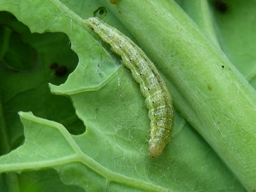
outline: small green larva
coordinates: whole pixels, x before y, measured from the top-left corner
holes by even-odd
[[[86,24],[92,28],[106,43],[110,44],[112,50],[122,58],[122,62],[125,66],[131,70],[132,75],[136,82],[140,83],[140,88],[142,95],[146,98],[145,101],[146,106],[149,110],[148,114],[151,121],[150,126],[151,126],[150,135],[149,146],[148,150],[151,157],[155,158],[162,154],[162,152],[166,145],[170,140],[173,127],[173,119],[174,115],[173,113],[172,98],[163,79],[162,78],[154,65],[140,48],[126,36],[116,29],[101,21],[97,17],[93,17],[86,20]]]

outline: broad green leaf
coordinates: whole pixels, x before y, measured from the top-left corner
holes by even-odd
[[[81,188],[70,188],[70,191],[144,191],[200,191],[253,191],[255,187],[255,149],[255,92],[240,73],[253,83],[253,62],[253,30],[249,32],[239,28],[252,29],[251,23],[243,22],[248,19],[252,22],[256,17],[252,14],[242,14],[246,10],[252,13],[256,4],[252,1],[246,4],[242,4],[231,1],[227,2],[228,8],[226,12],[219,12],[212,1],[208,3],[202,1],[194,2],[178,1],[180,7],[172,1],[121,1],[114,5],[107,1],[80,1],[0,0],[0,9],[11,13],[34,33],[52,32],[57,33],[62,32],[68,36],[73,50],[79,58],[78,66],[68,77],[67,81],[60,86],[54,86],[61,81],[54,82],[44,76],[49,73],[49,63],[55,62],[52,57],[41,55],[39,61],[43,63],[44,69],[27,80],[14,74],[12,81],[2,72],[4,78],[1,84],[2,105],[16,111],[31,111],[36,114],[20,112],[21,120],[24,126],[25,144],[0,158],[0,172],[20,172],[50,168],[54,168],[65,184],[76,185]],[[97,16],[114,26],[137,42],[154,62],[165,79],[174,98],[175,108],[175,126],[172,140],[162,155],[156,159],[152,159],[147,155],[149,122],[144,104],[144,100],[139,91],[139,85],[133,80],[129,71],[120,64],[120,58],[112,53],[109,46],[105,44],[84,24],[84,19],[92,16]],[[10,39],[10,27],[3,29],[4,39],[0,53],[1,58],[9,58],[8,64],[19,71],[30,71],[37,63],[33,61],[24,66],[23,61],[31,58],[23,53],[17,54],[20,48],[15,46],[8,48],[6,40]],[[50,97],[45,100],[55,107],[37,105],[44,96],[51,93],[45,89],[47,82],[51,82],[50,88],[53,93],[68,96],[71,100],[77,116],[82,120],[86,128],[85,134],[71,135],[63,125],[69,114],[71,122],[77,122],[68,100],[58,100],[61,96]],[[28,95],[35,91],[38,98],[27,99],[25,94],[22,100],[9,106],[7,100],[31,89]],[[23,36],[28,45],[38,44],[27,48],[31,54],[39,52],[40,42]],[[46,45],[44,51],[55,52],[63,58],[62,63],[70,54]],[[12,118],[11,113],[3,113],[1,121],[9,123],[3,126],[12,128],[14,123],[10,123]],[[13,175],[8,178],[13,181],[18,181],[22,176]],[[37,38],[42,39],[41,43],[45,44],[44,34],[37,34]],[[241,45],[249,41],[248,46],[245,50]],[[230,35],[229,29],[240,31]],[[6,134],[6,139],[18,139]],[[237,51],[244,56],[240,58],[236,57]],[[64,186],[59,185],[52,188],[58,190]],[[248,63],[246,69],[239,63]],[[11,185],[6,179],[2,176],[2,180]],[[44,88],[37,87],[39,82]],[[45,191],[40,186],[38,191]],[[16,86],[13,91],[8,88]],[[244,34],[246,38],[238,38]],[[76,123],[72,123],[72,127],[76,127]],[[53,43],[49,36],[48,42]],[[25,110],[20,104],[26,105]],[[22,48],[28,46],[20,44]],[[8,57],[7,53],[14,55]],[[26,189],[21,187],[21,192]]]

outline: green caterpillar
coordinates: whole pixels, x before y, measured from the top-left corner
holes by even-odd
[[[98,34],[106,43],[110,44],[112,50],[122,58],[122,62],[125,66],[131,70],[132,75],[136,82],[140,83],[140,88],[142,95],[146,98],[145,101],[146,106],[149,110],[148,114],[151,121],[150,126],[151,126],[150,135],[149,146],[148,150],[151,157],[155,158],[162,154],[162,152],[166,145],[170,140],[173,127],[173,121],[174,115],[173,111],[172,98],[163,79],[152,62],[148,58],[142,50],[133,42],[119,31],[116,29],[101,21],[98,18],[94,17],[86,20],[86,24],[94,30],[94,32]]]

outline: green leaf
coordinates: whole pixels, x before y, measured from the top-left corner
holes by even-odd
[[[23,42],[14,47],[15,38],[10,38],[16,25],[7,28],[3,26],[3,41],[0,52],[1,64],[19,72],[31,71],[42,62],[44,67],[26,77],[12,74],[12,81],[5,70],[1,70],[1,95],[2,104],[1,127],[3,126],[2,155],[16,147],[6,147],[10,138],[18,143],[18,138],[6,133],[9,127],[11,133],[15,133],[16,120],[11,123],[15,113],[2,110],[5,108],[14,111],[31,111],[45,120],[30,113],[19,112],[24,126],[25,141],[23,145],[0,158],[0,173],[14,171],[23,174],[27,171],[54,168],[65,184],[76,185],[82,188],[69,188],[69,191],[136,191],[225,191],[253,191],[255,187],[255,133],[254,129],[255,115],[255,92],[240,73],[245,74],[253,83],[253,57],[253,39],[239,61],[234,52],[245,49],[239,45],[252,39],[253,34],[236,27],[250,28],[251,24],[241,21],[253,21],[254,16],[250,14],[243,14],[247,7],[252,14],[256,4],[252,2],[241,4],[227,1],[228,9],[226,13],[220,12],[214,7],[214,2],[187,2],[179,1],[180,7],[172,1],[120,1],[116,4],[111,4],[107,1],[82,1],[0,0],[0,9],[10,12],[34,33],[61,32],[68,36],[72,48],[80,60],[76,68],[68,77],[66,83],[59,86],[52,85],[62,83],[58,77],[48,77],[50,64],[55,62],[54,56],[58,54],[62,60],[57,63],[65,62],[69,58],[71,63],[75,60],[68,51],[61,50],[63,43],[57,48],[50,45],[55,39],[50,36],[44,40],[44,34],[36,34],[39,41],[35,41],[23,27],[18,27],[18,34],[28,34],[22,36]],[[144,103],[144,99],[139,91],[139,85],[133,80],[129,71],[120,64],[120,58],[112,53],[109,46],[103,43],[82,21],[90,16],[97,16],[114,26],[137,42],[154,62],[166,81],[173,97],[176,109],[173,138],[160,158],[152,159],[147,154],[149,121]],[[66,126],[72,124],[70,129],[79,134],[82,126],[75,117],[69,102],[60,96],[51,96],[46,86],[49,81],[52,93],[68,96],[71,100],[77,116],[81,119],[86,127],[86,132],[79,135],[72,135],[67,131]],[[0,186],[4,191],[8,188],[3,183],[11,186],[12,181],[21,181],[23,185],[15,184],[23,192],[31,186],[18,175],[6,177],[4,175],[0,181]],[[241,40],[239,33],[229,34],[229,28],[245,31],[246,37]],[[246,63],[251,61],[247,68],[238,67],[237,63]],[[18,51],[19,47],[29,49],[28,55]],[[39,61],[33,61],[33,53],[40,53]],[[50,170],[46,175],[53,175],[57,184],[56,172]],[[58,185],[51,188],[58,191],[65,187]],[[38,185],[37,190],[48,191],[50,190]],[[50,43],[40,52],[40,45]],[[47,105],[41,104],[42,98],[47,99]],[[242,71],[239,73],[233,63]],[[51,57],[45,55],[55,52]],[[28,64],[23,64],[25,60],[29,60]],[[16,101],[11,98],[23,98]],[[35,92],[35,96],[27,98]],[[43,181],[36,183],[43,185]],[[188,15],[196,22],[191,21]],[[19,131],[19,137],[23,137]],[[44,171],[38,171],[39,175]]]

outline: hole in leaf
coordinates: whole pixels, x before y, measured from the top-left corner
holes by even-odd
[[[107,15],[107,11],[104,7],[100,7],[94,12],[94,16],[102,19],[103,18]]]
[[[0,128],[5,130],[9,135],[6,135],[9,141],[8,145],[10,146],[9,151],[0,151],[0,154],[4,154],[18,147],[24,139],[23,126],[18,115],[18,111],[31,111],[37,116],[58,122],[62,124],[73,134],[79,134],[84,132],[84,126],[80,119],[76,116],[74,109],[70,100],[63,96],[52,95],[48,86],[49,82],[56,85],[64,83],[68,77],[68,73],[72,72],[75,68],[78,62],[78,57],[71,49],[71,44],[67,35],[63,33],[46,33],[42,34],[34,33],[32,34],[27,26],[17,20],[11,13],[5,12],[0,12],[0,75],[1,79],[0,81],[1,103],[3,107],[3,114],[5,126]],[[59,66],[64,66],[69,70],[64,70],[56,76],[54,68]],[[0,135],[0,140],[2,139],[2,135]]]

